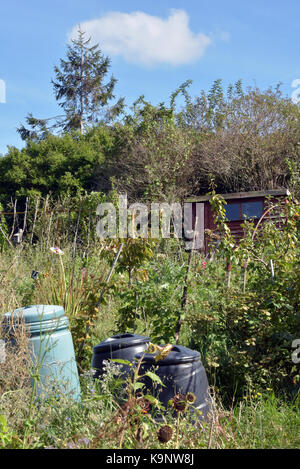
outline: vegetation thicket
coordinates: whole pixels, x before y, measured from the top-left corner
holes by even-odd
[[[286,187],[299,189],[300,145],[299,106],[283,95],[279,86],[262,91],[257,87],[244,90],[241,80],[224,90],[221,79],[216,80],[208,92],[201,91],[200,96],[192,97],[189,92],[190,79],[172,93],[168,103],[152,104],[141,95],[127,112],[123,98],[111,105],[116,80],[113,76],[105,83],[110,64],[109,59],[104,57],[97,46],[90,46],[83,32],[79,31],[78,36],[67,49],[67,57],[55,70],[56,79],[52,80],[55,96],[65,114],[53,118],[39,119],[30,115],[26,120],[29,127],[21,126],[18,130],[25,142],[24,148],[9,147],[7,153],[0,160],[0,199],[2,203],[10,202],[11,198],[22,197],[32,194],[45,195],[50,192],[56,198],[67,191],[73,195],[78,192],[95,190],[106,193],[113,189],[127,193],[130,200],[181,200],[187,195],[205,194],[210,188],[213,179],[217,193],[274,189]],[[182,94],[183,104],[179,107],[178,99]]]
[[[127,113],[122,99],[113,104],[115,78],[106,79],[111,62],[80,31],[67,50],[67,57],[55,68],[54,93],[64,115],[39,120],[30,114],[19,131],[26,145],[20,150],[12,146],[0,160],[0,304],[2,313],[32,304],[58,304],[63,306],[69,319],[81,384],[82,398],[80,405],[50,391],[47,401],[36,403],[31,382],[39,379],[28,352],[28,338],[23,327],[15,328],[16,344],[7,346],[4,359],[0,341],[0,448],[299,448],[299,354],[291,345],[300,338],[300,238],[299,234],[300,216],[299,195],[300,145],[299,106],[283,96],[279,87],[262,91],[257,88],[244,89],[240,80],[224,91],[221,80],[216,80],[211,89],[194,98],[189,93],[190,81],[185,82],[170,96],[169,103],[151,104],[141,95]],[[112,335],[123,331],[147,335],[157,345],[178,343],[199,351],[212,389],[213,411],[206,422],[193,423],[188,410],[194,396],[174,395],[163,422],[155,421],[155,411],[161,411],[161,403],[151,395],[144,395],[138,362],[132,366],[133,374],[125,383],[120,374],[119,363],[107,363],[106,372],[101,382],[93,382],[90,368],[93,346]],[[129,202],[182,202],[187,195],[208,194],[220,236],[217,246],[212,232],[209,254],[186,252],[184,239],[156,239],[136,237],[100,239],[96,232],[96,207],[101,202],[116,202],[119,193],[127,193]],[[224,199],[218,193],[280,188],[289,188],[292,194],[269,208],[281,216],[280,227],[272,218],[256,227],[253,219],[243,222],[244,239],[236,246],[227,224]],[[23,229],[23,242],[13,246],[13,234]],[[57,256],[49,249],[55,245],[62,249]],[[154,382],[161,385],[155,372],[149,375]],[[178,97],[182,95],[184,104],[178,109]],[[0,339],[7,339],[2,327]]]

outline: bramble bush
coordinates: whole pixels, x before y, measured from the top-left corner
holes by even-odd
[[[178,317],[183,320],[178,342],[200,352],[211,384],[215,384],[225,399],[240,398],[250,387],[259,391],[270,387],[279,392],[296,393],[299,387],[299,368],[291,361],[292,341],[300,337],[300,316],[299,311],[300,291],[299,240],[299,207],[288,199],[283,208],[285,218],[280,229],[271,221],[260,224],[258,228],[250,221],[244,223],[245,236],[238,246],[234,243],[226,222],[224,202],[220,196],[211,194],[219,231],[223,234],[219,245],[214,247],[213,255],[206,259],[195,251],[187,284],[187,301],[183,311],[182,300],[187,264],[187,253],[161,253],[142,267],[147,278],[136,278],[132,285],[124,285],[117,289],[121,304],[118,310],[117,330],[136,329],[145,333],[158,343],[173,343]],[[274,278],[269,264],[273,260]]]
[[[190,287],[190,298],[186,325],[189,329],[190,343],[191,347],[199,349],[210,376],[224,395],[241,397],[247,388],[263,389],[270,387],[279,392],[285,391],[295,393],[299,388],[299,369],[292,361],[291,357],[293,340],[300,337],[300,320],[299,307],[300,299],[299,230],[299,206],[287,199],[284,212],[286,216],[280,229],[272,222],[262,223],[255,237],[253,224],[245,223],[245,229],[248,233],[238,247],[220,244],[215,253],[215,259],[207,263],[205,270],[196,268]],[[226,281],[229,254],[230,264],[231,282]],[[273,261],[274,275],[273,277],[269,261]]]

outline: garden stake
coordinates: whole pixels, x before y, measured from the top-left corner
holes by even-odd
[[[14,233],[16,218],[17,214],[16,216],[17,199],[16,199],[13,205],[13,210],[14,208],[13,215],[13,220],[11,232],[9,238],[10,239],[11,239]],[[12,199],[11,202],[13,202]]]
[[[1,224],[0,226],[0,231],[3,236],[10,245],[11,246],[13,246],[11,242],[8,237],[7,237],[5,233],[1,227]]]
[[[46,249],[48,249],[50,240],[51,230],[52,221],[53,215],[53,211],[52,212],[51,210],[49,223],[48,227],[47,238],[46,245]]]
[[[38,211],[40,201],[39,197],[36,202],[34,217],[32,229],[31,238],[30,243],[33,244],[34,231],[37,217]]]
[[[138,301],[138,296],[136,292],[136,305],[135,310],[134,323],[133,330],[133,334],[135,334],[136,324],[137,313],[138,305],[137,307]]]
[[[244,261],[244,265],[243,268],[244,266],[243,281],[243,293],[247,292],[246,291],[247,274],[247,267],[249,260],[249,256],[245,262]]]
[[[117,253],[114,260],[111,268],[107,278],[104,286],[101,291],[99,299],[96,305],[97,308],[100,304],[106,287],[109,282],[113,272],[124,245],[124,243],[121,243]]]
[[[188,277],[190,268],[195,243],[196,235],[199,234],[195,231],[194,233],[193,244],[189,254],[185,279],[183,293],[181,303],[181,310],[184,311],[187,299],[187,298]],[[182,323],[182,319],[181,314],[177,322],[175,332],[175,343],[177,343],[179,337],[179,333],[181,328]],[[195,227],[197,226],[197,222],[198,220],[196,216],[195,223]]]
[[[124,243],[121,243],[117,253],[114,260],[111,268],[104,285],[101,291],[98,302],[96,304],[96,308],[98,308],[100,304],[105,290],[109,282],[119,257],[123,248]],[[85,345],[85,341],[82,341],[79,346],[78,353],[79,357],[80,355],[82,350]],[[90,324],[87,324],[85,332],[85,336],[87,335],[90,329]]]
[[[274,280],[274,268],[272,259],[270,260],[270,264],[271,272],[272,280]]]
[[[23,233],[25,232],[27,220],[27,217],[29,205],[29,199],[30,198],[26,197],[26,200],[25,211],[23,225]]]
[[[73,259],[75,259],[76,251],[77,239],[79,227],[79,222],[80,222],[82,207],[83,203],[82,201],[80,208],[77,220],[75,234],[73,242],[73,250],[72,255]]]

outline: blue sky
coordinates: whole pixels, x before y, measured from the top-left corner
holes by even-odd
[[[188,79],[194,80],[190,91],[192,95],[198,95],[202,89],[208,91],[215,79],[222,78],[225,87],[241,78],[245,86],[258,85],[262,90],[282,82],[282,91],[289,96],[300,88],[300,67],[299,30],[300,0],[242,0],[162,0],[158,1],[80,0],[12,0],[0,3],[0,153],[6,153],[8,144],[21,148],[23,144],[16,132],[16,127],[25,122],[24,118],[30,111],[35,117],[46,118],[61,113],[54,98],[50,81],[54,76],[53,69],[65,55],[66,45],[79,23],[92,36],[93,42],[98,42],[105,55],[109,55],[111,59],[111,71],[118,81],[115,91],[117,97],[125,97],[129,107],[141,93],[154,104],[168,100],[171,93],[182,83]]]

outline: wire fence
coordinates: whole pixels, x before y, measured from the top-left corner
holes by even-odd
[[[8,244],[13,245],[20,244],[24,242],[32,244],[41,243],[48,247],[59,244],[72,243],[74,253],[79,245],[88,249],[91,243],[95,241],[96,236],[96,213],[97,199],[92,202],[88,196],[78,201],[70,198],[63,200],[53,200],[48,196],[43,199],[42,198],[17,200],[11,202],[11,208],[6,208],[0,211],[0,237],[4,238]],[[17,208],[19,204],[22,204],[22,209]]]

